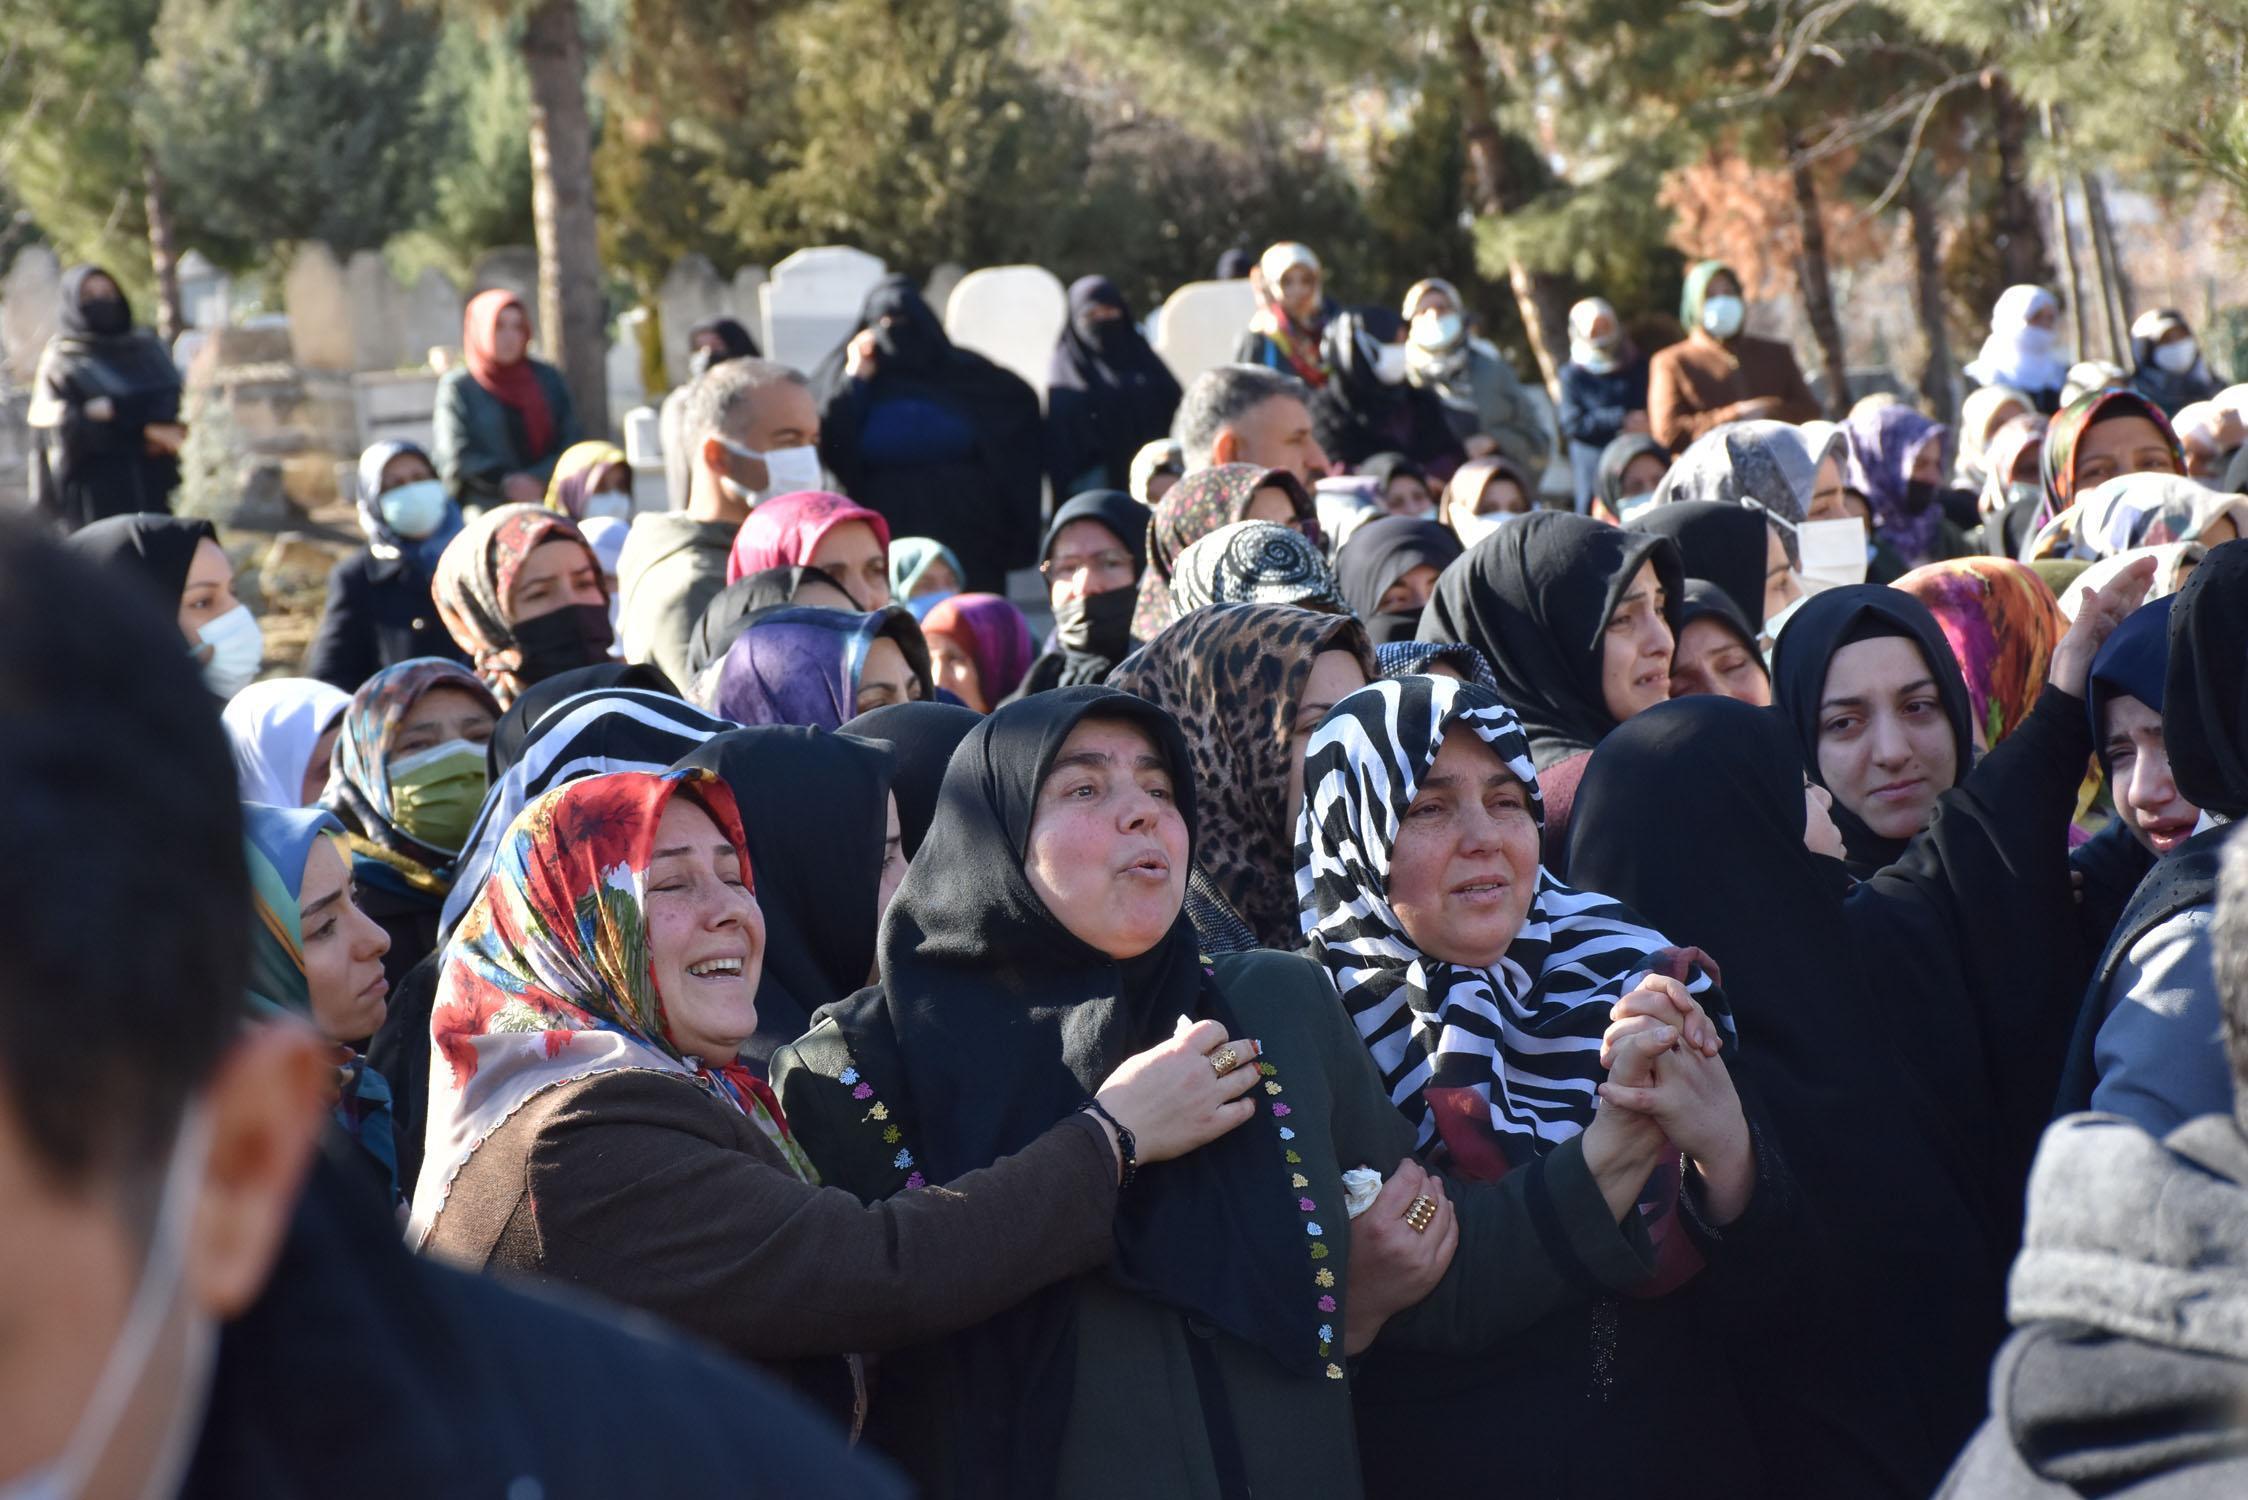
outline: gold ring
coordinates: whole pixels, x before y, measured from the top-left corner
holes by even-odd
[[[1419,1195],[1409,1205],[1405,1218],[1410,1228],[1417,1232],[1425,1233],[1432,1223],[1437,1211],[1436,1201],[1427,1195]]]
[[[1210,1056],[1209,1060],[1216,1076],[1222,1078],[1236,1068],[1240,1062],[1239,1055],[1233,1046],[1229,1044]]]

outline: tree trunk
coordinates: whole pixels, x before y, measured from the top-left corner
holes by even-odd
[[[1456,14],[1452,40],[1453,57],[1460,70],[1462,89],[1462,133],[1468,160],[1471,205],[1479,216],[1496,219],[1507,213],[1509,190],[1504,137],[1496,125],[1487,61],[1474,27],[1472,7],[1463,6]],[[1522,323],[1550,400],[1558,407],[1560,396],[1559,371],[1566,360],[1568,293],[1563,279],[1510,259],[1508,277]]]
[[[144,193],[150,255],[157,288],[156,332],[168,346],[184,328],[173,230],[164,181],[151,160],[144,155]]]
[[[1809,165],[1791,150],[1790,165],[1802,247],[1798,268],[1798,279],[1805,310],[1819,348],[1827,387],[1826,404],[1829,415],[1837,419],[1845,415],[1851,402],[1846,356],[1832,293],[1819,196]]]
[[[2129,368],[2129,327],[2135,315],[2133,291],[2118,251],[2103,189],[2095,173],[2085,172],[2079,175],[2086,202],[2087,222],[2100,263],[2105,298],[2116,362]]]
[[[607,434],[603,303],[591,164],[591,130],[586,95],[584,46],[576,0],[536,0],[526,14],[522,45],[530,82],[530,152],[533,175],[533,205],[540,266],[540,323],[548,352],[565,377],[582,431],[596,435]]]
[[[1993,102],[1997,159],[1997,202],[1993,228],[2006,283],[2043,285],[2049,278],[2051,270],[2028,177],[2025,158],[2029,122],[2026,108],[2002,75],[1993,81]]]
[[[1944,290],[1940,254],[1940,236],[1935,207],[1917,171],[1908,173],[1903,191],[1913,244],[1916,302],[1926,356],[1918,386],[1930,414],[1949,427],[1954,422],[1954,386],[1946,326]]]
[[[2066,175],[2057,171],[2053,184],[2053,208],[2056,225],[2056,241],[2075,333],[2076,359],[2088,358],[2090,328],[2068,214]],[[2050,104],[2041,104],[2040,111],[2042,130],[2049,148],[2059,151],[2058,129]]]

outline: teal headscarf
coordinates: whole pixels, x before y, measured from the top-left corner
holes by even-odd
[[[1733,275],[1737,282],[1738,277],[1726,263],[1716,260],[1705,260],[1695,264],[1686,275],[1680,306],[1680,321],[1689,332],[1701,326],[1702,310],[1709,282],[1720,274]]]
[[[892,540],[888,552],[893,602],[902,605],[909,604],[913,589],[923,574],[934,562],[942,560],[952,569],[956,580],[965,580],[965,570],[953,550],[931,537],[903,537]]]

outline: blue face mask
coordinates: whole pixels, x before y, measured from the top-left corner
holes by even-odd
[[[449,500],[441,481],[429,479],[400,485],[383,493],[378,500],[378,509],[385,524],[403,540],[417,541],[430,537],[444,521]]]

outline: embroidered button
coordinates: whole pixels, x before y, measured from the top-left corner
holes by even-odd
[[[1291,1185],[1299,1190],[1308,1187],[1308,1179],[1302,1173],[1296,1173],[1291,1175]]]
[[[1336,1300],[1330,1293],[1322,1296],[1318,1299],[1317,1305],[1322,1312],[1331,1313],[1336,1312],[1338,1304]]]
[[[1307,1197],[1300,1197],[1298,1205],[1300,1211],[1308,1213],[1315,1211],[1316,1207],[1314,1201]]]
[[[1344,1372],[1339,1366],[1330,1362],[1326,1367],[1327,1378],[1339,1380],[1344,1378]]]

